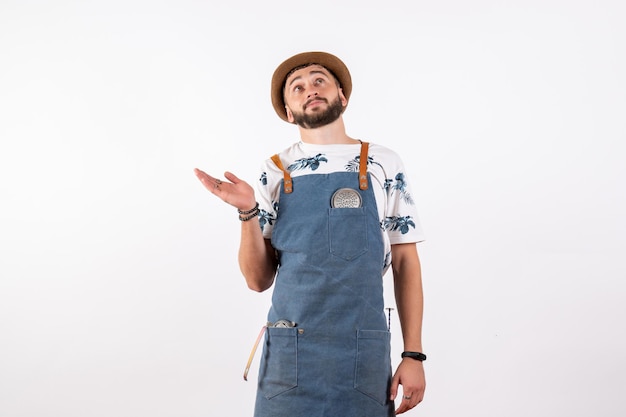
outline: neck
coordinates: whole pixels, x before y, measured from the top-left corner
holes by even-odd
[[[327,125],[313,129],[306,129],[299,126],[299,129],[302,142],[310,144],[324,145],[337,144],[351,144],[358,143],[358,140],[349,137],[346,133],[344,123],[342,117],[340,117],[335,121]]]

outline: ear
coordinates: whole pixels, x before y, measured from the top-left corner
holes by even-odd
[[[346,97],[344,96],[342,88],[339,88],[339,96],[342,104],[344,108],[345,107],[346,107],[348,103],[348,101]]]
[[[290,123],[294,123],[295,121],[292,111],[290,110],[288,106],[285,106],[285,107],[287,118]]]

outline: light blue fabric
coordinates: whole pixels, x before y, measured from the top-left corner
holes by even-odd
[[[279,268],[267,321],[286,319],[297,323],[295,328],[267,328],[260,367],[254,417],[394,417],[394,404],[388,400],[391,376],[390,339],[384,312],[382,276],[384,264],[384,245],[371,180],[367,191],[359,190],[358,172],[340,172],[331,174],[300,176],[293,179],[293,193],[281,195],[272,242],[279,254]],[[336,190],[345,186],[360,192],[363,204],[361,208],[331,208],[331,197]]]

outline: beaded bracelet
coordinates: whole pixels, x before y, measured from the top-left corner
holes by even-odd
[[[238,209],[238,214],[242,215],[246,215],[251,214],[257,210],[259,209],[259,204],[257,201],[255,207],[251,209],[246,211],[241,211],[243,210]]]
[[[239,216],[239,220],[243,222],[248,221],[256,217],[260,214],[260,211],[257,206],[256,210],[255,210],[249,214],[242,217],[241,213]]]

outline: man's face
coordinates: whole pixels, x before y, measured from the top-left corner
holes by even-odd
[[[284,96],[288,120],[306,129],[314,129],[331,123],[338,119],[347,105],[347,101],[332,74],[322,66],[315,64],[295,71],[289,75],[285,83]]]

